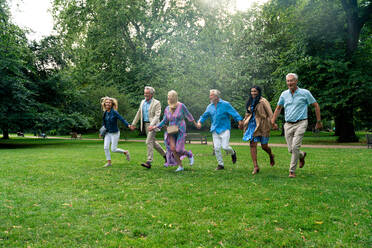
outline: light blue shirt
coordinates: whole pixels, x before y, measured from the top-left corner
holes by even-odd
[[[210,132],[215,132],[219,134],[226,130],[230,130],[231,128],[230,115],[234,118],[235,121],[241,121],[242,119],[238,112],[234,109],[230,103],[221,99],[219,99],[219,101],[215,107],[214,103],[212,103],[207,106],[206,110],[201,117],[200,116],[199,122],[203,124],[208,118],[211,118],[212,126],[211,124]]]
[[[142,107],[142,109],[143,121],[145,122],[149,122],[149,116],[148,112],[150,105],[152,101],[152,99],[148,100],[150,101],[146,101],[146,99]]]
[[[299,120],[306,119],[308,118],[308,105],[315,103],[316,101],[315,99],[309,91],[305,89],[297,88],[293,95],[292,94],[289,89],[281,93],[279,100],[277,105],[284,107],[285,115],[285,121],[290,122],[295,122]]]

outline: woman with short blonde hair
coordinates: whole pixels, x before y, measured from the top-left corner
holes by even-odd
[[[118,101],[114,98],[106,96],[106,97],[101,98],[101,105],[104,112],[103,117],[103,121],[102,125],[106,131],[104,135],[104,149],[106,157],[107,162],[103,167],[108,167],[112,165],[111,163],[110,146],[111,143],[111,151],[119,153],[126,155],[126,158],[129,162],[130,158],[129,151],[118,148],[117,147],[120,136],[120,132],[117,126],[117,122],[118,118],[127,128],[130,124],[117,112],[118,106]]]

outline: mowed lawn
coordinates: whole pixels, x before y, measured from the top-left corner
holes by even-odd
[[[0,143],[0,247],[372,247],[371,193],[372,185],[372,149],[325,149],[303,148],[308,154],[305,167],[297,170],[297,179],[288,179],[289,155],[286,148],[277,147],[273,148],[277,164],[271,169],[268,157],[259,149],[258,157],[261,170],[258,175],[251,176],[252,165],[248,146],[235,146],[238,156],[238,164],[232,165],[230,157],[225,155],[225,171],[215,171],[216,163],[211,146],[199,145],[186,145],[195,153],[195,166],[187,166],[184,172],[174,173],[175,168],[164,168],[162,158],[156,153],[153,168],[149,170],[138,165],[146,158],[145,143],[120,142],[119,147],[130,150],[133,159],[128,163],[121,154],[112,154],[113,164],[112,168],[102,168],[105,161],[102,141],[12,139]],[[186,158],[183,163],[189,164]]]

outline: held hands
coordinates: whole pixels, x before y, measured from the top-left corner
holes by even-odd
[[[196,127],[199,129],[201,129],[201,125],[202,126],[200,122],[198,122],[197,124],[196,122]]]
[[[133,125],[129,125],[128,127],[129,127],[131,131],[133,131],[137,128]]]
[[[157,127],[153,126],[149,126],[148,129],[150,131],[152,131]]]
[[[243,130],[244,126],[243,128],[243,121],[239,121],[238,124],[238,128],[241,130]]]
[[[274,130],[278,130],[278,126],[273,119],[272,121],[271,119],[272,129]]]

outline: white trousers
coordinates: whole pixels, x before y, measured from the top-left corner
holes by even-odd
[[[230,130],[226,130],[219,134],[218,134],[215,132],[212,133],[214,148],[216,157],[218,164],[219,165],[224,166],[224,164],[222,156],[221,148],[227,152],[227,153],[232,155],[234,152],[234,150],[229,145],[230,134]]]
[[[124,153],[125,151],[117,147],[120,136],[120,131],[119,131],[115,133],[106,133],[105,137],[104,138],[104,149],[106,157],[106,160],[111,160],[110,149],[110,142],[111,144],[111,151],[113,152]]]

